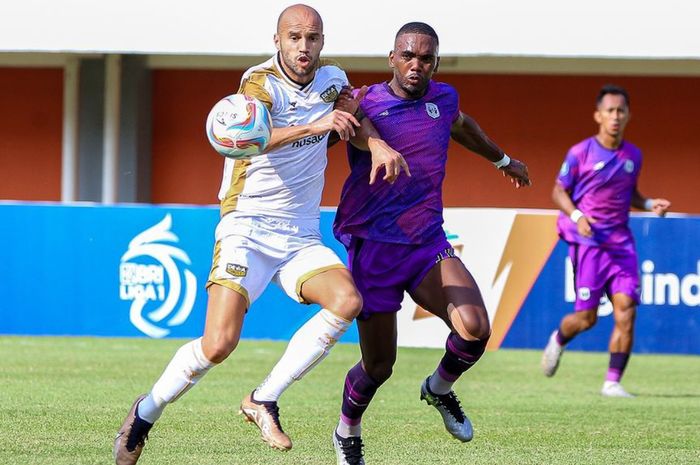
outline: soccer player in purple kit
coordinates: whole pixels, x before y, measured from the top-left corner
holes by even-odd
[[[641,151],[622,137],[630,116],[629,96],[623,88],[607,84],[598,92],[594,118],[599,127],[597,134],[584,140],[570,149],[561,168],[553,190],[552,199],[561,211],[557,224],[560,237],[569,244],[569,255],[573,264],[576,293],[574,311],[563,318],[558,329],[552,333],[542,356],[542,368],[545,375],[550,377],[555,374],[566,344],[580,333],[591,328],[597,322],[597,311],[601,297],[606,293],[613,304],[614,328],[609,342],[610,360],[601,394],[610,397],[634,397],[621,386],[620,381],[629,359],[633,342],[633,328],[640,290],[634,239],[628,225],[630,207],[651,211],[663,217],[671,203],[663,198],[645,198],[638,192],[637,183],[642,163]]]
[[[420,385],[420,397],[438,410],[449,433],[464,443],[472,439],[472,427],[452,389],[454,382],[478,361],[485,349],[491,331],[487,312],[477,284],[446,239],[443,224],[442,187],[450,138],[492,162],[518,187],[530,185],[526,165],[510,158],[487,137],[473,119],[459,111],[459,96],[453,86],[430,79],[439,65],[437,33],[426,23],[414,22],[404,25],[398,32],[388,60],[394,76],[390,81],[363,88],[354,99],[345,95],[345,103],[359,105],[358,115],[368,117],[381,137],[404,156],[412,173],[393,182],[368,185],[366,179],[372,168],[368,153],[348,145],[351,172],[343,188],[334,226],[334,234],[348,248],[348,264],[364,303],[358,322],[362,360],[346,374],[340,420],[332,437],[339,464],[364,464],[361,436],[361,418],[379,386],[390,377],[397,352],[397,314],[406,290],[417,303],[443,320],[451,330],[446,342],[446,351],[435,371]]]

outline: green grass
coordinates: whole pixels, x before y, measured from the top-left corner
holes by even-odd
[[[501,351],[486,354],[480,363],[459,381],[455,388],[475,426],[475,440],[463,445],[446,434],[438,413],[419,400],[419,384],[434,368],[442,351],[423,349],[401,349],[393,378],[382,387],[364,416],[364,438],[367,464],[375,464],[700,464],[700,357],[634,355],[624,381],[627,389],[639,396],[635,399],[603,399],[598,393],[607,362],[606,353],[566,353],[557,376],[549,380],[539,373],[539,351]],[[182,341],[171,340],[0,337],[0,464],[110,464],[113,437],[136,394],[147,391]],[[170,406],[152,432],[139,465],[331,464],[336,462],[330,438],[337,419],[344,374],[359,359],[356,345],[340,344],[318,368],[286,392],[280,404],[283,424],[295,443],[289,453],[273,451],[260,441],[256,429],[236,415],[238,401],[262,380],[286,346],[280,342],[243,341],[234,354],[177,403]]]

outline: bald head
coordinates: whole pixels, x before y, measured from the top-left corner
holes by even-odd
[[[316,10],[306,5],[297,4],[286,8],[280,15],[278,19],[277,30],[274,39],[282,69],[290,78],[298,83],[307,83],[312,80],[320,62],[320,54],[324,44],[323,27],[322,19]]]
[[[283,10],[278,18],[277,27],[277,31],[278,35],[286,26],[293,24],[306,23],[310,22],[316,23],[322,33],[323,27],[323,23],[320,14],[313,8],[307,5],[301,4],[296,4],[288,7]]]

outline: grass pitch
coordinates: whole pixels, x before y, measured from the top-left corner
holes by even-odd
[[[456,384],[456,391],[475,427],[474,441],[462,445],[445,433],[439,413],[419,400],[419,384],[434,368],[443,351],[424,349],[401,349],[393,377],[380,390],[363,418],[366,463],[371,464],[700,464],[700,357],[634,355],[624,380],[626,388],[639,396],[635,399],[606,399],[598,394],[607,363],[607,354],[566,352],[558,374],[550,380],[539,373],[539,351],[500,351],[488,354]],[[113,437],[134,398],[149,388],[183,340],[0,337],[0,465],[65,464],[110,464]],[[321,365],[285,393],[280,404],[283,426],[295,443],[290,453],[276,452],[260,441],[257,429],[236,414],[239,400],[262,380],[284,350],[284,343],[244,340],[232,356],[178,402],[170,406],[152,432],[139,465],[335,464],[330,435],[337,421],[344,375],[360,356],[356,345],[339,344]]]

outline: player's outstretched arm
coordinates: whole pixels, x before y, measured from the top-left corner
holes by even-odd
[[[640,194],[636,188],[632,197],[632,206],[637,209],[649,211],[653,212],[659,216],[665,216],[671,205],[669,200],[662,198],[646,198]]]
[[[286,127],[282,128],[280,127],[272,129],[270,141],[266,149],[267,152],[309,136],[318,135],[324,135],[331,131],[337,132],[342,140],[348,140],[355,135],[355,127],[359,127],[360,123],[352,114],[339,110],[333,110],[332,112],[320,119],[312,123],[304,125]]]
[[[593,233],[591,225],[597,221],[594,218],[585,216],[581,211],[577,209],[570,196],[569,192],[557,181],[554,186],[552,193],[552,199],[556,206],[564,213],[577,225],[577,229],[580,234],[585,237],[592,237]]]
[[[524,186],[529,186],[532,184],[528,173],[527,167],[523,162],[509,157],[492,141],[488,137],[479,126],[474,119],[465,114],[460,112],[459,116],[453,124],[451,128],[451,138],[469,150],[492,162],[498,169],[502,171],[504,176],[508,176],[517,188]]]
[[[359,121],[350,113],[335,108],[331,113],[310,124],[285,127],[272,127],[271,136],[267,146],[264,152],[269,152],[278,148],[309,136],[323,136],[332,131],[336,132],[342,140],[348,140],[355,135],[355,127],[359,127]],[[272,100],[268,91],[259,84],[246,79],[242,84],[238,92],[252,96],[257,98],[267,105],[270,111],[272,107]]]

